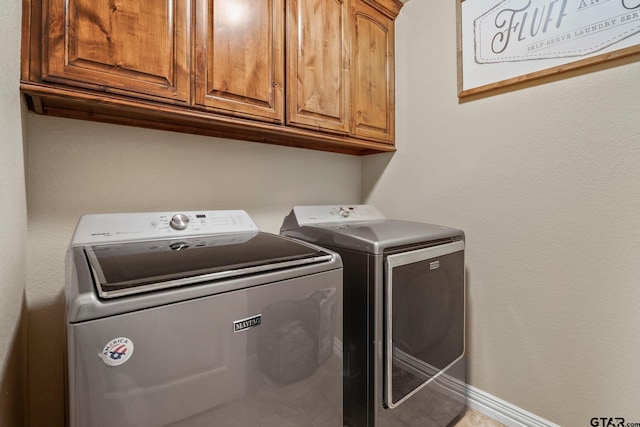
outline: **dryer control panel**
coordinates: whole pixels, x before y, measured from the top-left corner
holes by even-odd
[[[370,205],[326,205],[324,206],[297,206],[293,208],[293,214],[299,226],[326,223],[347,223],[361,221],[367,221],[382,220],[386,219],[378,209]]]
[[[83,215],[76,228],[72,241],[72,245],[84,245],[101,243],[122,242],[134,240],[146,240],[205,235],[239,233],[260,231],[245,210],[219,210],[215,211],[154,212],[140,213],[97,214]]]

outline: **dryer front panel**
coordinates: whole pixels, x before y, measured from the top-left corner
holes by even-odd
[[[395,408],[460,359],[464,353],[465,290],[464,269],[464,241],[457,241],[441,245],[388,255],[385,260],[385,289],[384,302],[385,324],[384,400],[387,408]]]

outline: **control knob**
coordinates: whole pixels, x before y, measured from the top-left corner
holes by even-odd
[[[175,214],[171,219],[170,223],[170,227],[176,230],[183,230],[187,228],[189,222],[189,218],[186,215],[182,214]]]

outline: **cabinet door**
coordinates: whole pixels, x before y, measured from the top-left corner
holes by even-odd
[[[348,22],[348,0],[289,0],[287,4],[287,124],[345,133],[349,131],[348,115],[349,92],[348,32],[346,26]]]
[[[195,82],[195,104],[220,112],[232,115],[266,120],[282,124],[284,117],[284,28],[284,11],[283,0],[198,0],[196,13]]]
[[[49,0],[44,2],[45,38],[45,48],[42,73],[43,80],[126,94],[133,92],[138,96],[160,97],[182,102],[188,101],[189,88],[188,41],[190,2],[181,0]]]
[[[360,0],[356,0],[353,4],[352,27],[352,61],[351,65],[352,115],[352,124],[351,133],[361,138],[374,139],[386,142],[393,142],[394,138],[395,119],[394,98],[394,24],[392,20]]]

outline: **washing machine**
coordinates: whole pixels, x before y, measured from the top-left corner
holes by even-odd
[[[342,426],[343,365],[342,360],[342,264],[339,255],[328,250],[278,235],[261,232],[245,211],[190,211],[84,215],[79,221],[66,256],[67,424],[72,427],[129,426]]]
[[[454,228],[417,222],[387,219],[374,206],[354,205],[350,206],[296,206],[284,220],[280,234],[318,245],[341,254],[344,268],[344,328],[343,332],[344,384],[344,424],[352,427],[423,426],[446,426],[453,422],[464,412],[465,404],[465,234]]]

